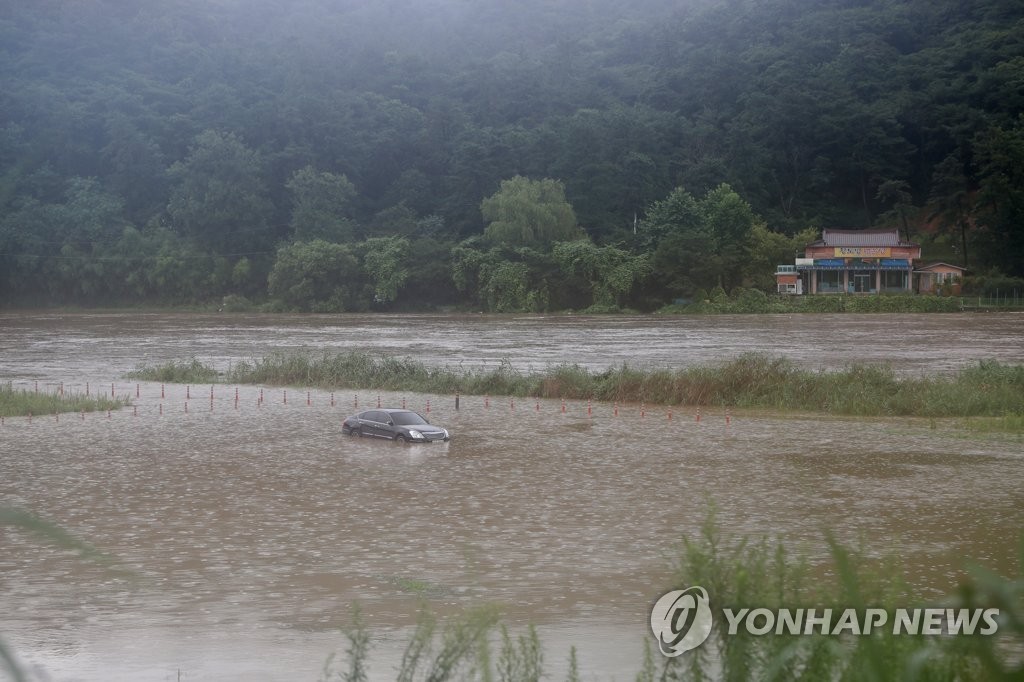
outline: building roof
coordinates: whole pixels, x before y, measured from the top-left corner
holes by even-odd
[[[958,270],[962,272],[966,272],[967,268],[960,266],[943,262],[932,262],[927,264],[920,266],[913,271],[918,272],[925,272],[930,271],[941,266]]]
[[[852,230],[829,228],[824,228],[822,232],[822,238],[807,246],[846,247],[871,247],[918,246],[917,244],[902,241],[899,237],[899,230],[895,228]]]

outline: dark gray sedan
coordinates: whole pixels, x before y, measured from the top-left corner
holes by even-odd
[[[382,408],[364,411],[346,418],[342,426],[342,432],[347,435],[383,438],[403,442],[420,442],[449,441],[450,433],[445,429],[431,424],[418,413],[404,409]]]

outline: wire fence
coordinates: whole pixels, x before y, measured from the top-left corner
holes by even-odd
[[[1024,291],[1016,290],[1004,292],[996,291],[994,296],[961,296],[961,309],[1024,309]]]

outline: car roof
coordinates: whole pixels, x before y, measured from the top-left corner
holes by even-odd
[[[399,408],[372,408],[364,411],[364,412],[375,411],[382,412],[390,414],[401,413],[415,413],[414,410]]]

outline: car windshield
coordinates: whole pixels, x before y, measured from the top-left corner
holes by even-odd
[[[421,425],[429,423],[419,415],[413,412],[398,412],[390,414],[395,425]]]

